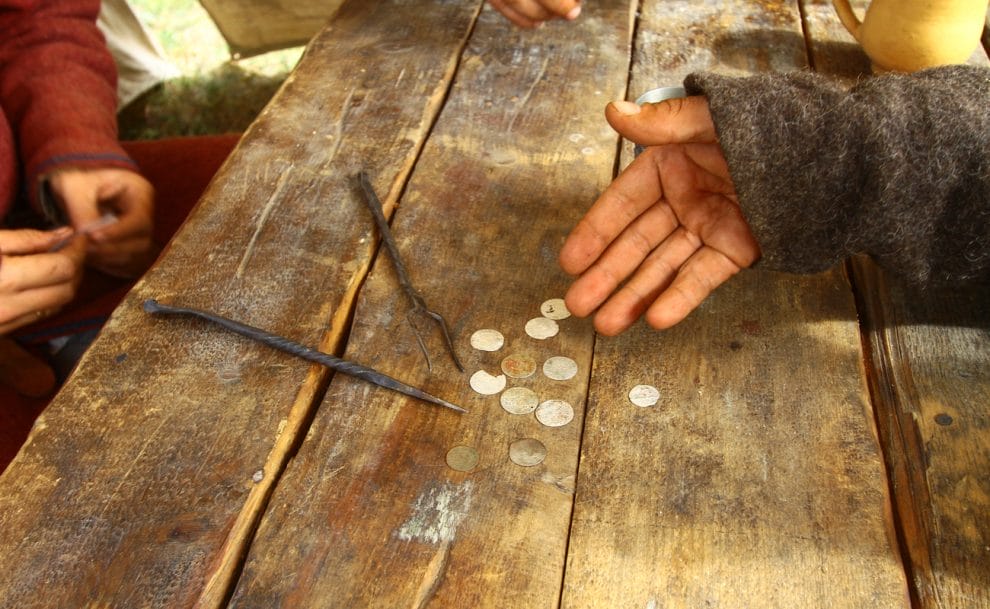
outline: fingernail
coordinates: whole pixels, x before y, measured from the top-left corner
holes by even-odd
[[[581,6],[576,6],[564,16],[568,20],[574,20],[580,15],[581,11]]]
[[[638,114],[641,110],[640,106],[632,102],[621,100],[612,102],[613,107],[620,113],[628,116]]]

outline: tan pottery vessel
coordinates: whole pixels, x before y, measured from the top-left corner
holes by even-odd
[[[965,63],[977,47],[987,16],[988,0],[872,0],[861,22],[848,0],[833,0],[833,4],[842,23],[859,43],[873,64],[874,71],[910,72],[940,65]]]

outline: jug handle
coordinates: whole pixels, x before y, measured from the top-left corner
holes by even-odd
[[[855,14],[848,0],[833,0],[833,5],[839,18],[843,25],[858,42],[860,38],[860,29],[862,24]]]

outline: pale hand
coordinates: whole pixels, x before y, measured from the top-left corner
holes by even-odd
[[[558,18],[573,20],[577,18],[581,11],[580,0],[488,0],[491,5],[517,26],[525,28],[534,28],[551,19]]]
[[[54,314],[73,299],[83,275],[84,268],[86,240],[82,236],[72,237],[72,229],[62,228],[52,231],[41,231],[30,229],[0,230],[0,335]]]
[[[629,102],[615,102],[606,107],[606,119],[624,138],[648,147],[608,187],[567,238],[558,259],[565,272],[578,276],[564,299],[570,312],[582,317],[595,312],[594,325],[599,334],[614,335],[626,330],[642,315],[653,328],[666,329],[685,319],[715,288],[758,259],[761,251],[740,209],[728,167],[718,142],[706,98],[690,97],[637,107]]]
[[[48,177],[53,192],[68,216],[73,227],[78,230],[92,225],[106,213],[112,213],[117,217],[117,221],[87,233],[87,264],[110,275],[129,278],[139,276],[152,264],[158,252],[152,241],[154,190],[150,183],[139,174],[128,170],[114,168],[92,169],[69,168],[57,171]]]

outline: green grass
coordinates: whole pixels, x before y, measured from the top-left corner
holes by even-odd
[[[225,41],[202,6],[194,0],[128,0],[132,7],[151,34],[157,38],[167,59],[179,69],[182,76],[165,82],[122,110],[119,117],[121,139],[127,140],[140,139],[158,139],[172,136],[243,132],[270,99],[301,56],[302,47],[272,52],[246,59],[232,60]]]

